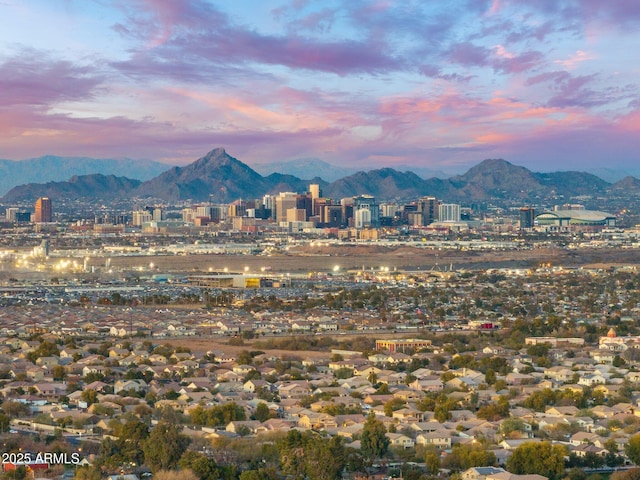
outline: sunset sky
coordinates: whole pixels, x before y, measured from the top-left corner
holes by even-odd
[[[425,0],[371,1],[239,0],[233,1],[161,0],[0,0],[0,158],[17,160],[45,155],[146,158],[173,164],[188,164],[217,146],[249,165],[302,158],[319,158],[333,164],[364,169],[401,165],[460,171],[487,158],[501,158],[536,171],[637,167],[640,162],[640,0]]]

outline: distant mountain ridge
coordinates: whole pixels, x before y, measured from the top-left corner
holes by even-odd
[[[274,173],[278,173],[303,178],[315,177],[323,179],[328,182],[332,182],[357,173],[359,169],[338,166],[316,158],[304,158],[288,161],[254,165],[252,168],[259,173],[264,176]],[[435,177],[445,179],[454,175],[443,171],[429,168],[405,165],[394,166],[394,170],[405,172],[409,171],[424,179]]]
[[[640,167],[628,167],[623,169],[605,168],[589,168],[585,170],[586,173],[590,173],[602,179],[611,183],[616,183],[623,179],[623,178],[631,176],[632,177],[640,178]]]
[[[299,178],[305,178],[316,177],[324,179],[326,181],[331,182],[347,176],[356,173],[358,169],[337,166],[316,158],[304,158],[283,162],[275,162],[267,164],[260,164],[252,166],[254,170],[264,176],[268,176],[271,174],[280,174],[293,176]]]
[[[7,160],[0,160],[0,195],[3,195],[15,186],[27,184],[65,181],[75,175],[87,175],[96,174],[124,176],[142,181],[151,179],[170,168],[170,165],[150,160],[116,159],[100,159],[85,157],[67,157],[51,155],[19,161]]]
[[[301,189],[305,192],[308,185],[296,177],[273,174],[268,177],[263,177],[247,165],[228,155],[223,148],[218,148],[211,151],[193,163],[184,167],[175,167],[153,179],[144,183],[132,193],[137,196],[147,196],[159,198],[166,200],[183,200],[187,199],[202,200],[211,199],[220,202],[227,202],[242,198],[258,198],[266,193],[273,192],[276,187],[285,191],[297,191]]]
[[[89,175],[74,176],[66,182],[49,182],[45,184],[29,184],[16,187],[9,192],[6,197],[15,202],[20,201],[31,201],[38,197],[60,198],[90,200],[108,200],[119,198],[138,187],[143,182],[122,177],[117,177],[113,175],[93,174]]]
[[[141,183],[121,178],[103,179],[89,175],[85,178],[75,177],[71,181],[25,185],[11,190],[4,198],[4,202],[33,199],[45,194],[53,198],[67,198],[84,195],[88,198],[108,198],[108,194],[124,198],[154,198],[170,201],[180,200],[230,202],[240,199],[257,199],[266,194],[276,194],[282,191],[306,192],[310,183],[319,183],[325,196],[336,199],[362,194],[374,195],[380,201],[410,201],[426,195],[435,196],[448,202],[466,203],[496,200],[511,200],[532,203],[547,197],[568,198],[583,195],[602,195],[620,188],[627,192],[640,192],[640,181],[630,176],[613,185],[591,174],[583,172],[564,172],[536,173],[501,159],[484,160],[463,174],[446,179],[433,178],[424,180],[412,172],[402,172],[389,168],[358,172],[330,183],[319,178],[304,180],[294,176],[274,173],[265,177],[240,161],[228,155],[224,148],[217,148],[187,166],[172,168],[152,179]]]

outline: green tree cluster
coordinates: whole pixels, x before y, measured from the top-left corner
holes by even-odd
[[[277,445],[280,458],[280,466],[284,474],[293,479],[324,480],[337,480],[341,478],[348,461],[348,449],[344,446],[342,437],[337,436],[326,438],[311,432],[301,433],[295,430],[289,432]]]
[[[522,406],[538,411],[544,411],[550,406],[558,405],[567,406],[571,405],[580,408],[586,408],[590,405],[596,405],[604,403],[604,397],[588,388],[586,388],[581,392],[575,392],[571,390],[553,390],[549,388],[545,388],[534,392],[521,402]]]
[[[640,434],[635,434],[629,438],[628,442],[625,446],[625,452],[628,458],[636,465],[640,465]]]
[[[180,433],[181,427],[165,422],[159,422],[153,429],[147,440],[143,443],[144,461],[153,471],[174,469],[189,445],[189,438]]]
[[[446,456],[442,463],[443,468],[459,471],[465,470],[474,467],[496,465],[497,459],[494,453],[489,450],[481,443],[474,443],[470,444],[455,444],[450,454]]]
[[[383,423],[376,418],[375,414],[371,413],[368,416],[363,428],[360,439],[361,443],[361,451],[365,458],[372,460],[382,457],[387,452],[390,441],[386,434],[386,429]]]
[[[526,442],[515,449],[507,461],[506,467],[509,472],[517,474],[531,474],[536,473],[547,477],[551,480],[559,480],[564,477],[565,469],[565,465],[564,458],[566,454],[565,448],[559,445],[554,445],[546,441],[541,442]]]
[[[243,408],[239,406],[234,402],[230,402],[223,405],[215,406],[209,408],[205,408],[201,406],[197,406],[189,412],[191,418],[191,422],[195,425],[201,426],[214,427],[228,424],[233,421],[239,421],[246,420],[246,414]]]
[[[508,418],[510,408],[508,398],[501,394],[497,402],[486,405],[481,406],[476,414],[478,418],[484,419],[488,421],[497,421],[504,418]]]
[[[36,360],[41,357],[59,356],[59,351],[58,347],[55,343],[48,341],[42,341],[37,348],[27,353],[26,358],[30,361],[35,364]]]
[[[100,452],[100,456],[106,465],[114,468],[124,464],[141,464],[145,461],[142,447],[149,436],[149,427],[137,418],[131,418],[123,424],[119,421],[115,420],[110,423],[112,434],[116,439],[107,439],[102,442]]]

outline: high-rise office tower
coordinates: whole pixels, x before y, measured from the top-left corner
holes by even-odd
[[[438,208],[438,218],[440,222],[447,222],[460,223],[460,205],[456,204],[440,204]]]
[[[520,229],[530,229],[534,227],[535,223],[535,212],[533,208],[527,206],[520,208]]]
[[[297,208],[298,204],[297,200],[298,194],[294,192],[280,192],[278,196],[275,199],[275,211],[276,209],[275,220],[278,222],[287,222],[287,210],[293,208]]]
[[[53,221],[52,205],[51,200],[47,197],[41,197],[36,200],[35,205],[34,223],[49,223]]]
[[[439,206],[439,202],[436,197],[421,197],[417,203],[418,207],[417,211],[422,214],[422,225],[428,225],[438,220]]]
[[[133,211],[132,218],[132,222],[133,226],[141,226],[145,223],[151,222],[153,219],[153,215],[146,210],[139,210]]]
[[[354,219],[357,211],[366,210],[369,214],[360,214],[358,221],[356,223],[359,225],[364,225],[374,227],[379,227],[379,205],[374,197],[370,195],[361,195],[353,197],[354,211]]]
[[[322,197],[322,191],[319,184],[310,184],[309,187],[309,192],[311,196],[312,199],[317,199]]]

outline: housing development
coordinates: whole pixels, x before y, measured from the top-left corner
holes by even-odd
[[[318,479],[449,478],[470,480],[571,479],[632,475],[640,459],[640,278],[637,268],[638,234],[628,210],[620,211],[613,202],[591,209],[574,201],[555,205],[550,198],[539,205],[465,206],[430,197],[387,202],[366,194],[335,200],[324,198],[318,184],[310,184],[308,193],[283,193],[225,204],[212,202],[159,202],[141,208],[142,199],[126,205],[77,204],[49,197],[6,206],[0,255],[0,432],[6,478],[81,478]],[[581,198],[590,207],[598,199]]]

